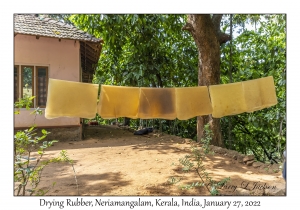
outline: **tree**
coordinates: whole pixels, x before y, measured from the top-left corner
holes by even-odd
[[[210,15],[206,14],[204,15],[188,15],[187,21],[186,25],[181,29],[188,30],[194,38],[196,45],[198,49],[198,58],[199,62],[198,67],[198,86],[206,86],[211,85],[220,84],[220,45],[229,41],[232,37],[220,31],[220,26],[222,15]],[[199,116],[197,119],[197,139],[199,140],[203,138],[204,125],[208,123],[210,124],[213,134],[213,138],[211,144],[219,146],[224,146],[222,138],[221,128],[219,119],[214,118],[210,115],[208,116]]]
[[[187,32],[182,32],[181,28],[184,23],[186,15],[154,15],[156,14],[146,15],[140,14],[112,15],[102,15],[73,15],[69,18],[76,26],[98,37],[103,38],[104,42],[103,50],[95,76],[95,82],[103,84],[142,86],[162,87],[183,86],[189,86],[197,81],[194,77],[196,70],[196,59],[193,58],[196,51],[194,42]]]
[[[279,104],[275,107],[249,114],[245,113],[231,117],[231,135],[234,140],[233,148],[244,153],[256,153],[258,158],[264,153],[262,144],[270,157],[275,144],[278,139],[279,127],[281,127],[280,144],[285,143],[285,42],[285,15],[246,15],[234,14],[232,20],[232,29],[238,34],[233,40],[228,34],[230,26],[229,15],[150,15],[134,14],[116,15],[112,14],[106,15],[99,14],[97,15],[71,15],[70,20],[80,29],[103,39],[104,43],[103,49],[94,78],[94,83],[116,85],[164,87],[185,87],[201,85],[225,84],[231,82],[238,82],[273,75],[275,82]],[[187,138],[195,139],[197,134],[199,140],[203,134],[203,125],[209,122],[214,135],[212,145],[227,146],[229,117],[224,117],[220,119],[215,119],[210,116],[198,117],[197,122],[195,118],[185,121],[170,121],[162,120],[162,127],[164,131]],[[254,25],[254,30],[248,30],[248,25]],[[251,136],[262,139],[261,144]],[[246,133],[246,127],[250,132]]]
[[[241,31],[238,26],[234,29],[240,34],[236,38],[232,40],[232,76],[234,82],[255,79],[268,76],[273,76],[275,84],[278,104],[275,106],[251,113],[245,113],[231,117],[232,121],[232,149],[236,150],[245,154],[254,154],[257,160],[275,162],[280,161],[282,153],[285,148],[286,138],[286,17],[283,13],[279,15],[260,15],[259,18],[246,15],[234,15],[233,21],[235,26],[241,25],[238,23],[248,21],[255,26],[253,30],[241,27]],[[228,83],[229,79],[229,66],[230,48],[229,44],[225,44],[222,48],[221,63],[221,83]],[[228,139],[227,132],[228,122],[228,116],[221,119],[223,139]]]
[[[100,58],[99,63],[94,79],[94,83],[117,85],[123,85],[143,87],[166,87],[195,86],[197,81],[196,75],[197,73],[197,59],[194,55],[197,53],[195,44],[187,32],[181,31],[181,28],[186,18],[186,15],[137,15],[133,14],[123,15],[114,15],[71,15],[71,19],[77,27],[94,35],[103,38],[104,42],[103,51]]]

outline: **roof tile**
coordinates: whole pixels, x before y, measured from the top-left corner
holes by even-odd
[[[80,30],[73,26],[65,23],[48,18],[37,17],[31,14],[15,14],[14,17],[14,32],[21,34],[26,34],[42,36],[60,38],[71,39],[83,41],[97,42],[101,42],[102,40],[95,37],[85,32]]]

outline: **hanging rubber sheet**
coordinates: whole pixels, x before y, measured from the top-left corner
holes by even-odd
[[[47,103],[45,113],[45,118],[50,119],[60,117],[78,117],[90,119],[94,118],[97,112],[103,119],[109,119],[121,117],[148,119],[153,119],[157,118],[171,120],[175,119],[176,117],[180,120],[186,120],[193,117],[212,114],[213,118],[220,118],[226,116],[239,114],[245,112],[251,112],[263,109],[277,104],[277,100],[273,76],[241,82],[217,85],[194,87],[172,88],[166,88],[126,87],[120,86],[102,85],[99,102],[97,106],[98,88],[98,84],[93,84],[76,82],[53,79],[49,78]]]
[[[209,90],[213,109],[212,116],[216,118],[220,118],[220,117],[238,114],[245,112],[251,112],[263,109],[277,104],[279,102],[277,100],[275,87],[272,75],[267,77],[261,78],[253,80],[221,85],[215,85],[209,86]]]
[[[212,110],[212,116],[215,118],[220,118],[224,116],[240,114],[246,111],[246,104],[245,100],[243,87],[241,82],[237,82],[237,83],[226,84],[220,85],[215,85],[209,86],[209,89],[211,100],[213,112]]]
[[[158,118],[172,120],[176,118],[176,105],[175,88],[142,88],[144,87],[140,88],[140,95],[139,108],[138,117],[142,119],[149,119]]]
[[[247,110],[247,112],[251,112],[263,109],[278,104],[277,100],[275,87],[273,77],[269,76],[270,77],[266,77],[242,82]]]
[[[275,105],[278,103],[276,93],[273,76],[267,76],[269,77],[260,78],[259,81],[260,90],[262,101],[262,109],[265,108]]]
[[[212,113],[212,107],[209,96],[208,88],[205,86],[201,86],[197,87],[191,87],[175,88],[176,98],[176,108],[177,118],[180,120],[186,120],[192,118],[196,116],[208,115]]]
[[[90,119],[94,118],[96,116],[97,108],[98,84],[92,84],[77,82],[61,80],[53,79],[49,78],[48,89],[48,94],[46,107],[45,112],[45,116],[47,119],[51,119],[59,117],[78,117]]]
[[[260,86],[259,79],[255,79],[257,80],[251,80],[242,82],[243,90],[244,90],[244,94],[246,105],[247,112],[252,112],[258,110],[260,110],[262,107],[262,99],[260,91]]]
[[[111,86],[109,85],[101,85],[100,99],[98,105],[98,114],[104,119],[109,119],[121,117],[126,117],[134,119],[138,118],[139,98],[140,92],[140,88],[136,87]]]

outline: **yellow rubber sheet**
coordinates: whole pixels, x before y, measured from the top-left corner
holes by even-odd
[[[109,119],[121,117],[126,117],[136,119],[138,116],[139,100],[140,88],[136,87],[111,86],[109,85],[101,85],[100,99],[98,105],[98,114],[104,119]]]
[[[243,86],[246,104],[247,108],[247,112],[251,112],[263,109],[277,104],[277,100],[275,87],[273,77],[269,76],[270,77],[266,77],[242,82]]]
[[[60,117],[78,117],[90,119],[94,118],[97,112],[102,118],[107,119],[122,117],[148,119],[159,118],[172,120],[177,117],[180,120],[185,120],[197,116],[212,114],[213,117],[218,118],[225,116],[239,114],[245,112],[251,112],[272,106],[277,104],[277,100],[273,76],[258,79],[228,84],[218,85],[194,87],[172,88],[152,88],[126,87],[106,85],[102,85],[99,103],[97,106],[98,84],[92,84],[53,79],[49,78],[47,103],[45,113],[45,118],[50,119]]]
[[[197,87],[191,87],[175,88],[176,96],[176,108],[177,118],[180,120],[186,120],[192,118],[196,116],[208,115],[212,113],[212,107],[209,96],[208,88],[205,86],[201,86]]]
[[[234,83],[219,85],[215,85],[209,86],[209,89],[212,106],[213,110],[212,115],[215,118],[220,118],[224,116],[239,114],[244,112],[247,110],[246,105],[243,87],[241,82],[236,82],[238,83]]]
[[[248,112],[252,112],[261,109],[262,105],[262,101],[260,87],[259,79],[254,79],[256,80],[251,80],[242,82],[243,87],[244,91],[244,95],[246,104],[246,111]]]
[[[97,112],[97,104],[98,88],[98,84],[92,84],[77,82],[54,79],[49,78],[47,102],[45,112],[45,116],[47,119],[51,119],[59,117],[77,117],[91,119],[95,117]]]
[[[260,78],[259,81],[261,95],[262,103],[262,108],[266,108],[277,104],[278,103],[276,93],[274,81],[273,76],[267,76],[269,77]]]
[[[175,88],[140,88],[140,97],[139,110],[138,117],[142,119],[149,119],[158,118],[172,120],[176,118],[176,105]]]

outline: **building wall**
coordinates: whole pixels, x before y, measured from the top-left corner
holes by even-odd
[[[14,65],[25,65],[48,66],[48,74],[49,78],[73,81],[80,81],[80,45],[79,41],[71,40],[64,40],[63,38],[60,42],[58,38],[51,38],[41,37],[37,40],[35,36],[17,34],[14,38]],[[49,120],[44,117],[44,108],[43,111],[43,115],[36,117],[35,124],[38,126],[57,126],[80,125],[80,118],[70,118],[66,117],[53,119]],[[14,127],[30,127],[34,121],[34,115],[30,113],[35,109],[26,110],[24,107],[19,115],[14,115]]]

